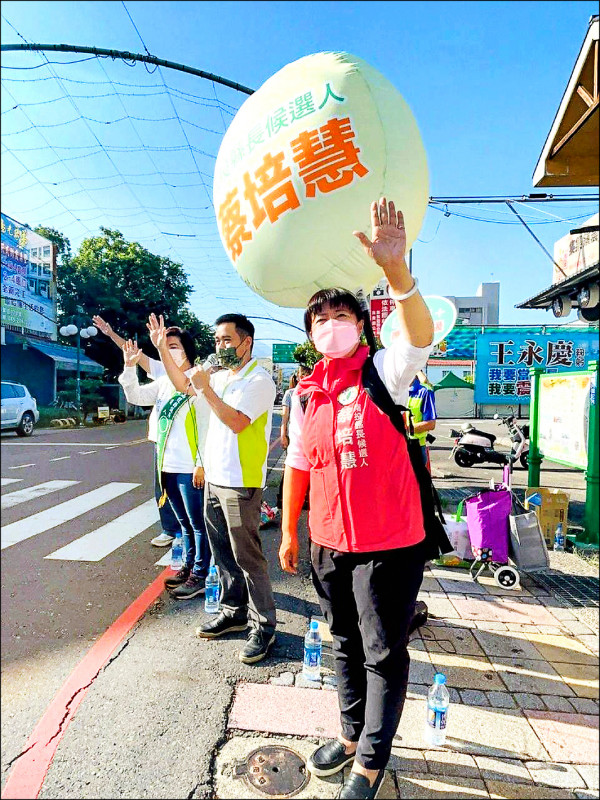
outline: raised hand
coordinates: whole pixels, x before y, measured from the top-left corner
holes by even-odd
[[[130,339],[124,343],[122,350],[123,350],[124,362],[125,367],[131,367],[137,365],[142,355],[142,352],[136,344]]]
[[[166,338],[164,320],[163,314],[158,318],[153,312],[149,318],[147,325],[152,343],[155,347],[159,350],[166,345]]]
[[[108,323],[101,317],[98,315],[94,315],[92,318],[93,324],[105,335],[110,337],[113,332],[112,326]]]
[[[403,215],[401,211],[396,211],[393,201],[388,202],[383,196],[379,201],[371,203],[371,221],[372,225],[371,240],[363,233],[355,230],[352,234],[359,239],[367,255],[385,270],[397,268],[404,265],[404,261],[406,250],[406,234]]]

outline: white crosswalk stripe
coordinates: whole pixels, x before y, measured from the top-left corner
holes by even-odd
[[[14,483],[18,482],[22,482],[23,479],[13,478],[1,478],[1,485],[2,487]]]
[[[169,548],[165,554],[163,555],[161,559],[155,562],[155,566],[169,566],[171,562],[171,554],[172,548]]]
[[[99,528],[79,538],[67,545],[46,556],[45,559],[94,562],[101,560],[159,520],[158,508],[155,500],[151,499]]]
[[[0,503],[0,508],[5,509],[10,508],[28,501],[41,497],[59,490],[79,483],[79,481],[71,480],[53,480],[15,491],[9,493],[2,496]]]
[[[49,530],[78,517],[139,486],[139,483],[117,482],[110,482],[98,488],[85,493],[73,499],[59,504],[49,509],[29,516],[3,527],[1,533],[1,542],[0,549],[4,549]]]

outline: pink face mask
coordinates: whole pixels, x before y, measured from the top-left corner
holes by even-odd
[[[313,343],[318,352],[331,358],[338,358],[347,355],[358,343],[361,338],[355,323],[331,319],[317,327],[312,331]]]

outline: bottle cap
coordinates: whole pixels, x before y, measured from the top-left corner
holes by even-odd
[[[437,684],[445,684],[446,682],[446,676],[442,673],[436,673],[434,676],[434,682]]]
[[[319,625],[318,621],[314,620],[312,620],[310,625],[310,629],[314,631],[316,631],[319,629]]]

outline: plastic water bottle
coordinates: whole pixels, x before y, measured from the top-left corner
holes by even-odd
[[[181,530],[176,535],[172,545],[171,556],[171,569],[178,571],[183,567],[183,540]]]
[[[429,688],[427,703],[427,710],[426,731],[425,738],[429,745],[440,746],[445,745],[447,719],[450,700],[448,690],[445,685],[446,681],[446,676],[440,672],[434,675],[434,684]]]
[[[557,526],[554,539],[554,551],[565,551],[565,537],[563,531],[563,524],[559,523]]]
[[[311,680],[319,680],[321,671],[322,645],[322,639],[319,630],[319,624],[316,620],[312,620],[308,631],[305,636],[304,645],[304,655],[303,668],[302,672],[303,676]]]
[[[205,593],[204,608],[207,613],[216,613],[219,611],[220,605],[219,601],[220,589],[219,579],[216,566],[212,564],[205,582]]]

